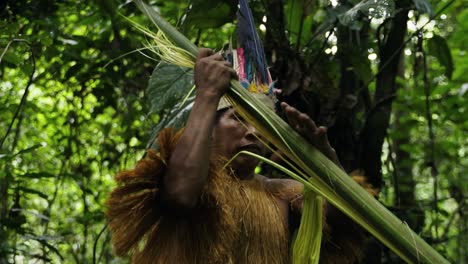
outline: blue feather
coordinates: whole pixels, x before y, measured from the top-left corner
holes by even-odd
[[[248,4],[247,0],[239,0],[239,9],[237,13],[237,19],[238,21],[237,28],[238,46],[244,49],[245,63],[244,68],[249,81],[249,82],[256,81],[253,80],[254,76],[258,76],[262,84],[269,85],[269,77],[265,53],[264,54],[263,46],[255,26],[252,14]]]

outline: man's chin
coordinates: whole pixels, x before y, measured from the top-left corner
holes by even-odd
[[[240,155],[232,162],[231,166],[234,170],[235,171],[244,171],[242,172],[250,171],[254,171],[259,162],[260,161],[256,158],[250,156],[244,155]]]

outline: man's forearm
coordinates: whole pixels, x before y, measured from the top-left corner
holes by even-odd
[[[168,171],[164,179],[163,196],[164,200],[177,208],[188,209],[193,209],[196,205],[206,181],[209,168],[209,163],[211,152],[211,138],[216,114],[216,110],[219,100],[219,96],[215,96],[199,95],[196,99],[183,134],[179,140],[168,164]]]

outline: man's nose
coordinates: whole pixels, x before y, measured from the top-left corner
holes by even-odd
[[[246,127],[246,132],[245,137],[250,140],[258,140],[260,136],[260,134],[256,128],[252,125],[251,124],[247,124]]]

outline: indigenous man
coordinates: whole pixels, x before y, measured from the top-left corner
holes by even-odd
[[[133,254],[133,263],[290,263],[289,239],[294,215],[300,215],[302,184],[290,179],[269,179],[254,172],[259,160],[243,154],[231,161],[227,169],[223,167],[230,158],[240,151],[245,150],[262,155],[264,151],[257,131],[250,124],[244,124],[233,108],[219,106],[220,100],[229,88],[230,78],[237,78],[235,70],[218,54],[214,54],[208,49],[200,49],[195,67],[196,98],[185,129],[176,133],[167,129],[161,132],[158,138],[159,154],[150,149],[145,158],[132,170],[121,172],[117,177],[120,186],[113,191],[107,203],[109,207],[108,213],[115,251],[118,255]],[[347,225],[345,231],[335,234],[325,221],[321,257],[323,263],[354,263],[360,256],[359,249],[362,244],[362,233],[345,217],[325,204],[325,215],[333,218],[334,225]],[[339,165],[336,154],[329,144],[324,127],[317,127],[309,117],[283,102],[282,107],[292,127],[301,133],[334,162]]]

